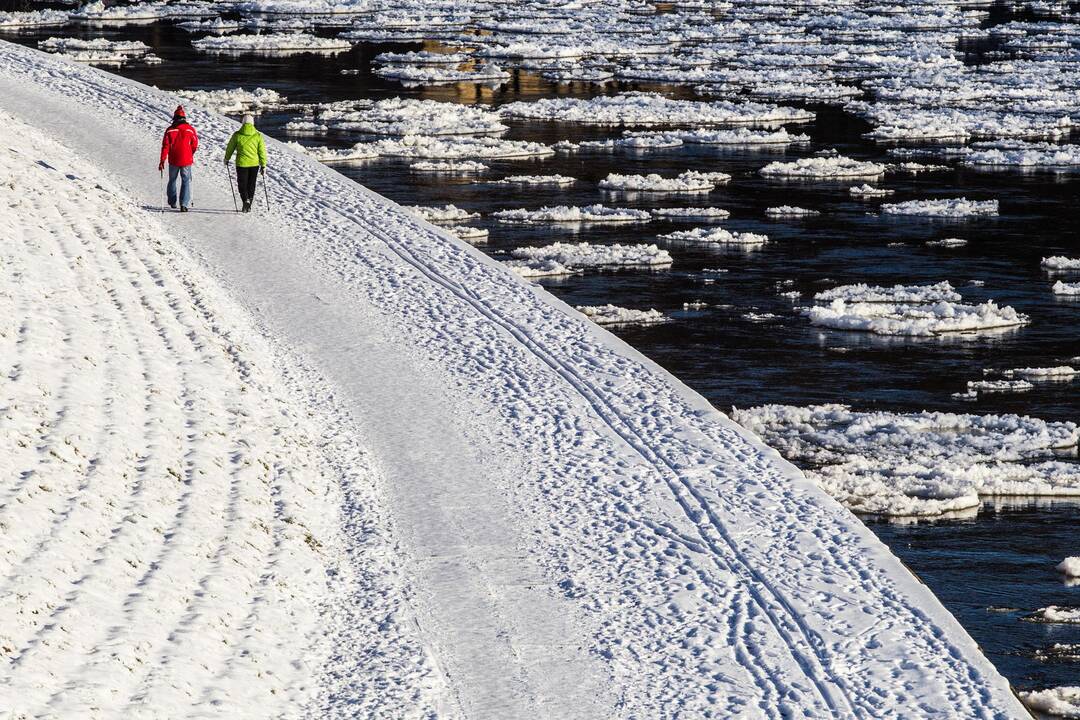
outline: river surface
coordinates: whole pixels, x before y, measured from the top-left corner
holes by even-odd
[[[883,148],[861,138],[868,125],[834,108],[814,105],[815,122],[788,128],[809,134],[814,142],[785,150],[680,148],[665,151],[562,154],[544,160],[491,162],[491,175],[558,173],[580,179],[574,187],[557,189],[490,185],[468,178],[414,174],[405,161],[381,160],[337,166],[341,173],[404,205],[454,205],[486,214],[508,208],[604,203],[621,207],[719,206],[732,212],[725,229],[767,234],[772,242],[756,250],[673,247],[674,265],[666,270],[590,273],[542,283],[573,306],[606,304],[662,310],[673,322],[654,326],[618,328],[614,331],[723,409],[764,404],[846,403],[858,409],[1028,414],[1048,420],[1077,420],[1077,383],[1041,383],[1028,393],[983,395],[975,404],[951,398],[988,368],[1055,366],[1080,355],[1080,302],[1054,298],[1038,262],[1046,255],[1076,255],[1076,178],[1066,174],[977,173],[957,170],[889,179],[893,201],[962,194],[972,199],[1000,199],[1000,217],[958,221],[878,217],[847,193],[851,181],[779,184],[762,180],[756,170],[773,159],[805,156],[828,147],[855,158],[890,161]],[[906,524],[867,519],[869,526],[930,586],[1019,690],[1078,684],[1080,662],[1043,657],[1054,643],[1080,644],[1080,627],[1025,622],[1023,615],[1046,605],[1080,606],[1080,587],[1067,587],[1053,567],[1065,556],[1080,555],[1080,504],[1037,501],[987,504],[973,517]],[[372,74],[371,58],[380,52],[422,49],[422,44],[364,44],[340,55],[222,58],[193,52],[190,35],[165,22],[88,31],[77,28],[4,36],[27,45],[52,35],[142,40],[166,61],[158,66],[123,66],[119,74],[165,89],[271,88],[300,103],[399,96],[484,104],[567,95],[588,96],[634,89],[661,90],[675,96],[692,97],[687,90],[621,83],[606,86],[558,85],[522,71],[498,90],[469,84],[410,89]],[[811,326],[779,292],[802,290],[804,303],[817,291],[840,283],[930,283],[949,279],[970,303],[992,299],[1032,316],[1031,325],[1003,334],[916,340],[825,330]],[[471,223],[491,230],[484,251],[502,260],[512,248],[561,241],[652,243],[658,234],[693,227],[690,223],[574,227],[504,225],[484,219]],[[676,174],[689,169],[730,173],[733,181],[705,196],[608,196],[595,185],[610,172]],[[548,123],[512,122],[506,138],[546,142],[614,137],[619,131]],[[786,204],[821,210],[820,216],[802,220],[768,220],[764,208]],[[295,112],[272,112],[259,117],[260,128],[279,139]],[[965,248],[928,248],[926,241],[950,237],[969,240]],[[157,148],[147,147],[147,168],[157,163]],[[709,307],[688,311],[683,304],[700,302]]]

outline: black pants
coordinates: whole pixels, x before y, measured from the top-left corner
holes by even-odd
[[[237,167],[237,185],[241,199],[246,204],[253,202],[255,194],[257,181],[260,168],[257,166],[252,167]]]

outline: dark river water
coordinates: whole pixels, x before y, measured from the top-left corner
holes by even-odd
[[[655,308],[674,318],[672,323],[614,331],[724,409],[769,403],[804,404],[840,401],[860,409],[1022,413],[1054,421],[1077,419],[1077,383],[1046,383],[1024,394],[989,394],[970,404],[950,398],[984,369],[1060,365],[1080,354],[1080,303],[1054,298],[1038,261],[1045,256],[1078,253],[1076,199],[1080,182],[1070,175],[968,172],[960,170],[889,179],[893,201],[939,196],[1001,200],[1001,217],[954,221],[878,217],[846,192],[852,181],[780,184],[761,180],[756,170],[773,159],[805,156],[827,147],[859,159],[889,160],[884,149],[859,137],[869,128],[861,121],[828,106],[813,106],[818,120],[796,128],[812,136],[812,144],[783,151],[689,147],[645,153],[582,153],[532,161],[492,161],[490,175],[560,173],[583,181],[568,189],[518,188],[409,172],[407,161],[382,160],[339,166],[340,172],[407,206],[452,204],[485,214],[507,208],[597,203],[626,207],[719,206],[732,212],[725,229],[766,233],[772,242],[756,250],[670,248],[675,265],[660,272],[591,273],[542,283],[570,304]],[[1080,643],[1080,627],[1026,622],[1023,615],[1045,605],[1080,605],[1080,587],[1066,587],[1053,568],[1063,557],[1080,554],[1080,507],[1073,502],[987,503],[975,518],[905,524],[868,520],[869,526],[933,589],[1018,689],[1080,684],[1080,665],[1074,660],[1039,659],[1040,651],[1056,643]],[[491,104],[546,97],[652,88],[691,98],[687,90],[628,84],[559,86],[525,72],[496,90],[468,84],[412,89],[373,76],[370,61],[378,52],[421,49],[421,44],[363,44],[342,55],[220,58],[191,51],[190,35],[165,23],[110,29],[6,36],[27,45],[52,34],[142,40],[166,61],[159,66],[124,66],[120,74],[164,89],[273,88],[295,103],[398,96]],[[928,283],[950,280],[970,303],[993,299],[1032,316],[1032,324],[1007,334],[915,340],[824,330],[811,326],[778,291],[802,290],[806,303],[815,291],[840,283]],[[503,259],[511,248],[562,241],[654,243],[656,235],[694,225],[656,221],[643,226],[519,227],[483,220],[473,223],[491,230],[484,251]],[[706,196],[605,197],[595,184],[610,172],[676,174],[689,169],[727,172],[734,179]],[[616,136],[618,131],[545,123],[512,122],[507,138],[551,142]],[[817,209],[823,215],[805,220],[768,220],[764,208],[785,204]],[[263,114],[260,129],[284,140],[283,126],[295,113]],[[948,237],[967,238],[969,245],[956,249],[929,248],[924,242]],[[707,285],[703,268],[727,269]],[[707,302],[706,310],[683,310],[683,303]],[[748,320],[748,313],[776,315],[766,320]],[[360,69],[357,75],[340,75],[341,69]]]

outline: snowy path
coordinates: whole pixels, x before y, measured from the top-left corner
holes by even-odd
[[[890,717],[1009,718],[1027,715],[1002,679],[955,621],[858,521],[802,478],[798,472],[652,363],[541,291],[518,281],[502,267],[334,173],[271,144],[274,211],[268,219],[201,212],[161,217],[282,349],[272,360],[295,396],[317,387],[310,400],[323,408],[313,419],[330,467],[345,468],[359,438],[380,481],[344,476],[344,545],[357,573],[336,576],[325,617],[330,657],[315,689],[320,716],[515,718],[688,717]],[[154,165],[159,132],[177,100],[107,75],[0,42],[0,107],[42,127],[118,178],[149,205],[160,192]],[[195,199],[201,211],[231,206],[222,170],[213,166],[234,123],[196,110],[190,113],[204,141]],[[379,565],[374,579],[365,576],[368,561]]]

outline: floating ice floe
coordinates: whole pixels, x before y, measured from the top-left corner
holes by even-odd
[[[655,268],[670,266],[673,260],[668,252],[653,245],[600,245],[584,243],[557,243],[542,247],[524,247],[513,250],[511,254],[516,259],[505,262],[514,272],[526,277],[577,273],[585,269],[601,269],[646,267]]]
[[[1076,556],[1066,558],[1056,566],[1056,569],[1067,576],[1072,577],[1080,577],[1080,557]]]
[[[1077,375],[1080,371],[1070,366],[1055,366],[1057,367],[1021,368],[1009,370],[1004,373],[1007,376],[1018,376],[1030,381],[1037,382],[1041,381],[1048,382],[1070,380]]]
[[[688,207],[684,208],[656,208],[649,211],[656,217],[671,220],[690,220],[697,221],[726,219],[730,216],[730,212],[724,209],[712,207]]]
[[[114,4],[106,6],[104,2],[99,1],[87,3],[69,14],[70,19],[82,23],[111,26],[132,23],[146,23],[165,18],[210,17],[216,15],[216,11],[207,4],[196,2],[179,3],[155,2],[146,2],[127,4]]]
[[[221,54],[291,54],[308,52],[329,54],[345,52],[351,49],[353,43],[342,39],[325,38],[303,33],[273,33],[269,34],[216,37],[208,37],[192,41],[192,47],[201,52]]]
[[[999,212],[999,200],[973,201],[962,197],[950,199],[914,200],[893,204],[883,204],[880,209],[883,214],[894,215],[937,217],[956,218],[982,216],[997,216]]]
[[[610,304],[600,306],[578,306],[576,309],[598,324],[605,325],[646,325],[666,322],[668,318],[662,313],[654,309],[643,310],[623,308]]]
[[[482,163],[474,161],[445,161],[439,162],[423,161],[410,164],[410,170],[417,172],[455,174],[481,174],[488,171],[489,167]]]
[[[393,157],[456,160],[475,158],[488,159],[517,159],[550,156],[556,154],[553,149],[546,145],[534,142],[506,140],[488,137],[463,137],[445,138],[416,135],[409,135],[396,139],[385,139],[365,144],[369,149],[381,156]]]
[[[1011,143],[1000,143],[998,147],[981,148],[973,150],[962,159],[962,164],[979,169],[996,169],[1009,168],[1058,170],[1068,168],[1080,167],[1080,145],[1054,145],[1047,143]]]
[[[232,20],[226,20],[220,17],[216,17],[212,19],[202,20],[192,20],[178,23],[178,27],[190,33],[199,33],[224,34],[240,30],[242,26],[240,22]]]
[[[884,176],[886,165],[867,161],[860,161],[841,156],[821,157],[801,158],[795,161],[778,161],[771,163],[760,169],[759,174],[769,178],[839,179],[856,178],[870,178]]]
[[[411,51],[403,53],[386,52],[376,55],[373,60],[375,63],[386,64],[395,64],[419,66],[428,65],[460,65],[470,60],[470,55],[463,53],[439,53],[427,51]]]
[[[928,241],[924,244],[931,247],[954,248],[967,246],[968,242],[966,239],[956,238],[945,238],[937,240]]]
[[[411,206],[405,209],[429,222],[440,224],[445,223],[449,224],[462,223],[468,220],[480,217],[479,213],[473,213],[457,207],[452,204],[439,207]]]
[[[119,65],[131,63],[159,64],[162,59],[150,53],[150,47],[138,41],[112,41],[101,38],[89,40],[84,40],[73,38],[54,38],[39,41],[38,46],[43,51],[61,55],[77,62],[99,65]]]
[[[258,112],[268,108],[283,105],[288,99],[272,89],[258,88],[247,90],[240,88],[207,91],[193,90],[178,90],[176,94],[221,114],[239,114],[249,112]]]
[[[1050,606],[1045,608],[1041,608],[1031,615],[1026,618],[1031,621],[1038,622],[1068,624],[1080,624],[1080,608],[1056,606]]]
[[[1066,283],[1059,280],[1051,287],[1053,294],[1061,296],[1080,296],[1080,283]]]
[[[509,184],[539,186],[549,186],[562,187],[571,185],[575,183],[576,179],[572,177],[556,174],[551,175],[524,175],[508,176],[496,182],[502,184]]]
[[[1044,257],[1041,261],[1041,268],[1058,271],[1080,271],[1080,259],[1074,259],[1063,256]]]
[[[970,333],[1021,326],[1029,322],[1028,317],[1007,306],[1000,307],[990,300],[978,306],[944,301],[926,304],[872,302],[851,302],[837,298],[827,305],[820,305],[805,309],[802,313],[815,325],[836,329],[869,332],[884,335],[923,337],[954,333]]]
[[[386,65],[376,69],[375,73],[382,77],[399,81],[407,86],[413,87],[417,86],[449,84],[461,82],[505,82],[511,78],[511,73],[492,63],[486,63],[467,70],[455,69],[439,65]]]
[[[1025,380],[982,380],[978,381],[967,381],[968,392],[985,393],[1009,393],[1026,392],[1032,390],[1034,386],[1032,383]]]
[[[1055,643],[1048,648],[1037,650],[1034,654],[1035,659],[1046,662],[1080,662],[1080,644],[1060,643]]]
[[[803,466],[808,477],[852,510],[862,513],[898,516],[928,516],[977,507],[982,496],[1080,496],[1080,464],[1054,460],[1055,452],[1076,447],[1079,438],[1075,423],[1054,423],[1018,415],[980,415],[924,412],[916,413],[857,412],[842,404],[803,407],[768,405],[732,413],[735,420],[757,434],[789,459]]]
[[[1026,706],[1032,710],[1048,715],[1065,718],[1080,718],[1080,686],[1063,686],[1037,691],[1019,692],[1020,697]]]
[[[17,29],[26,28],[57,27],[66,25],[70,22],[69,13],[66,11],[46,9],[42,10],[19,12],[0,12],[0,29]]]
[[[285,144],[295,151],[324,163],[348,162],[373,159],[378,157],[377,153],[372,152],[366,143],[359,143],[349,148],[333,148],[324,146],[314,147],[305,146],[295,142],[290,142]]]
[[[446,231],[460,239],[474,244],[485,242],[490,232],[486,229],[472,227],[461,225],[447,227]]]
[[[770,207],[765,210],[766,216],[774,218],[796,218],[811,217],[821,215],[820,211],[793,206],[785,206]]]
[[[807,143],[811,140],[808,135],[789,133],[786,129],[772,130],[754,130],[743,127],[729,129],[713,129],[701,128],[690,130],[679,130],[636,132],[627,132],[625,138],[643,140],[654,139],[664,143],[737,146],[776,146]]]
[[[762,234],[731,232],[721,228],[696,228],[691,230],[674,232],[658,236],[662,240],[673,242],[706,246],[717,246],[732,245],[749,246],[762,245],[768,243],[768,236]]]
[[[615,96],[602,96],[590,99],[572,98],[551,98],[528,102],[515,102],[500,106],[499,111],[506,117],[599,125],[628,126],[670,125],[674,126],[731,124],[764,125],[813,120],[814,113],[794,108],[754,103],[708,102],[670,99],[660,95],[644,93],[627,93]]]
[[[599,183],[599,188],[610,191],[657,193],[686,193],[709,192],[717,185],[730,181],[731,175],[719,172],[707,172],[687,171],[674,178],[665,178],[657,174],[641,175],[623,175],[612,173]]]
[[[877,187],[872,186],[868,184],[850,187],[848,192],[854,197],[865,198],[878,197],[882,197],[894,194],[895,190]]]
[[[503,223],[520,224],[555,223],[636,223],[651,221],[651,213],[640,210],[608,207],[598,204],[583,207],[565,206],[545,207],[534,210],[521,209],[505,210],[492,213],[492,217]]]
[[[942,302],[960,302],[962,297],[949,282],[945,281],[930,285],[895,285],[891,287],[875,286],[860,283],[840,286],[815,294],[815,302],[829,302],[839,299],[853,303],[909,303],[924,304]]]
[[[445,136],[496,135],[505,132],[509,128],[500,122],[497,113],[488,109],[455,103],[394,97],[378,100],[357,100],[326,103],[305,106],[305,116],[286,125],[287,132],[334,132],[403,137],[408,136]]]

